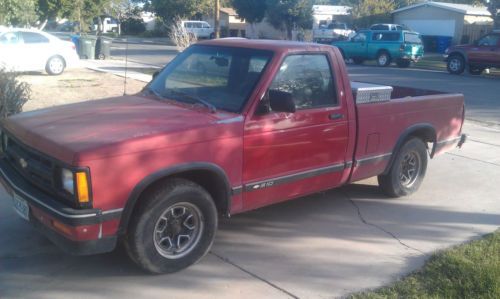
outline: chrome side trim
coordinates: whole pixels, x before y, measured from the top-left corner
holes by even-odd
[[[341,163],[319,168],[278,177],[246,184],[244,185],[243,190],[245,192],[249,192],[271,187],[282,184],[294,181],[313,177],[328,173],[341,171],[348,168],[348,163]]]
[[[359,159],[355,161],[355,165],[356,167],[364,164],[373,163],[389,159],[391,157],[392,153],[393,152],[391,152],[387,153],[373,156],[366,157]]]

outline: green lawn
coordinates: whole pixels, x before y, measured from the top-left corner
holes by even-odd
[[[372,291],[354,294],[348,297],[352,299],[399,298],[456,298],[493,299],[500,298],[500,230],[483,238],[433,255],[423,268],[398,281],[392,285]]]

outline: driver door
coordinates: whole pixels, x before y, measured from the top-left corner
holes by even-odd
[[[359,32],[352,38],[348,46],[349,48],[348,52],[350,57],[356,57],[365,58],[367,54],[367,47],[368,33],[366,32]]]
[[[489,65],[491,64],[495,64],[495,51],[497,48],[500,41],[500,35],[490,34],[481,38],[478,42],[476,47],[472,48],[468,55],[469,63],[474,64],[485,64]]]
[[[328,53],[314,54],[293,54],[286,56],[260,104],[257,112],[247,120],[244,131],[243,176],[243,210],[250,210],[276,202],[334,187],[340,184],[345,167],[348,135],[347,107],[340,100],[340,93],[335,86],[342,86],[339,79],[334,77]],[[296,108],[295,113],[276,112],[269,108],[269,90],[290,93]]]

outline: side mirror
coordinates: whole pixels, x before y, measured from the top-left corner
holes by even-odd
[[[296,112],[296,107],[291,93],[277,90],[269,90],[268,93],[269,97],[269,101],[271,109],[275,112],[285,112],[292,113]]]

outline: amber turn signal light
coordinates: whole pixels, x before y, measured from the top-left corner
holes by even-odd
[[[76,172],[77,196],[79,204],[80,203],[89,203],[90,200],[89,191],[88,181],[86,172]]]

